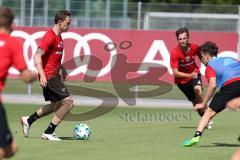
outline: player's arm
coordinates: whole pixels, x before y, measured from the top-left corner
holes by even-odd
[[[37,70],[40,76],[45,76],[45,75],[42,65],[42,58],[41,58],[44,53],[41,48],[38,48],[33,58],[34,59],[34,63]]]
[[[207,90],[205,96],[203,98],[203,102],[201,102],[205,105],[207,105],[207,102],[210,100],[214,93],[216,89],[216,85],[217,87],[216,82],[216,77],[211,77],[209,80],[209,82]]]
[[[175,78],[197,78],[198,74],[199,73],[194,72],[190,73],[186,73],[178,71],[178,69],[176,68],[172,68],[173,74]]]
[[[211,66],[208,65],[206,68],[205,73],[206,77],[208,80],[208,86],[205,96],[203,98],[203,102],[202,102],[205,106],[207,103],[213,95],[215,91],[217,85],[216,82],[216,74],[214,70]]]
[[[37,73],[28,69],[23,69],[25,70],[20,71],[20,76],[21,80],[22,80],[26,83],[31,83],[37,79]]]
[[[62,79],[63,80],[65,81],[66,79],[67,81],[68,75],[66,68],[62,65],[60,66]]]
[[[206,106],[208,102],[213,95],[216,89],[217,84],[216,83],[216,74],[212,67],[211,66],[207,66],[205,71],[205,75],[208,80],[208,86],[205,96],[204,95],[202,103],[198,104],[197,103],[194,107],[194,110],[198,110],[199,109],[204,108],[204,106]]]
[[[176,78],[197,78],[198,74],[194,72],[190,73],[187,73],[181,72],[178,70],[179,66],[179,59],[177,55],[173,52],[171,54],[170,61],[170,65],[172,69],[173,73],[173,76]]]
[[[12,44],[11,42],[10,48],[12,51],[12,57],[13,65],[18,71],[19,69],[20,74],[20,78],[26,83],[30,83],[37,79],[37,73],[28,69],[25,61],[23,55],[23,50],[22,45],[18,40],[14,39],[12,39]]]
[[[42,64],[42,58],[41,58],[44,53],[44,51],[40,48],[38,48],[33,58],[34,59],[34,63],[37,70],[39,74],[40,78],[40,82],[41,86],[45,87],[47,84],[46,76],[45,75]]]

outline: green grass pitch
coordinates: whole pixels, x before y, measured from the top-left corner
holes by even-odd
[[[225,159],[229,159],[239,145],[237,138],[239,134],[239,112],[233,112],[226,110],[215,117],[214,121],[215,125],[213,130],[206,130],[199,145],[191,148],[184,148],[180,146],[184,139],[192,137],[199,119],[198,115],[194,112],[186,109],[159,109],[155,108],[149,109],[138,108],[134,107],[130,108],[119,107],[109,113],[98,118],[83,122],[90,126],[92,130],[92,134],[89,140],[83,141],[73,140],[72,135],[73,126],[79,122],[65,121],[56,129],[57,136],[65,138],[60,142],[55,142],[42,140],[40,136],[51,120],[52,116],[45,117],[34,123],[31,128],[29,138],[24,138],[22,132],[20,124],[20,116],[32,113],[37,109],[37,105],[21,105],[5,104],[10,126],[13,134],[20,148],[13,160],[39,159],[50,160],[77,160],[81,159],[88,160],[92,160],[96,159],[101,160],[111,159],[118,160],[144,160],[148,159],[177,160],[198,160],[209,159],[214,160]],[[83,112],[92,108],[84,107],[74,107],[73,113]]]

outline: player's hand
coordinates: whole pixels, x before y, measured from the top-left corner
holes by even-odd
[[[194,79],[198,78],[198,73],[196,72],[196,68],[190,75],[190,78],[194,78]]]
[[[198,73],[196,73],[195,71],[191,73],[191,78],[198,78]]]
[[[200,104],[197,104],[192,108],[196,111],[205,107],[206,106],[202,103],[198,103]]]
[[[66,81],[68,78],[68,73],[64,67],[62,66],[60,66],[61,72],[60,73],[61,79],[62,81]]]
[[[28,69],[26,69],[22,71],[21,70],[20,77],[23,81],[27,83],[31,83],[36,80],[38,76],[37,73]]]
[[[38,79],[38,73],[34,71],[30,71],[32,72],[33,79],[32,77],[32,82]]]
[[[68,75],[69,74],[65,73],[63,74],[62,75],[62,80],[65,81],[68,79]]]
[[[41,75],[40,78],[40,84],[42,87],[46,87],[47,85],[47,80],[45,75]]]

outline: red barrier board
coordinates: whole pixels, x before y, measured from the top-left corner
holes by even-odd
[[[64,48],[63,63],[70,73],[70,79],[77,80],[83,80],[84,76],[96,77],[96,81],[112,81],[114,76],[119,76],[120,82],[122,75],[118,75],[113,73],[123,73],[122,69],[130,71],[124,76],[127,80],[147,73],[150,68],[160,64],[167,68],[167,70],[163,70],[164,74],[160,75],[160,79],[169,82],[173,83],[173,78],[170,66],[170,53],[177,43],[175,35],[175,31],[147,31],[125,30],[80,29],[71,29],[67,32],[62,34],[64,42]],[[229,32],[190,32],[190,43],[195,43],[200,45],[206,41],[212,41],[217,44],[222,55],[226,54],[232,56],[237,56],[237,49],[238,37],[237,33]],[[34,68],[32,57],[36,50],[41,38],[49,28],[27,27],[16,27],[12,35],[20,39],[23,43],[23,53],[27,64],[30,68]],[[18,73],[13,67],[9,71],[12,77]],[[201,71],[204,75],[204,68],[198,61],[198,65],[201,65]],[[114,77],[115,81],[119,77]]]

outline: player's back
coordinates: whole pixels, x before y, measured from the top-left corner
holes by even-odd
[[[210,65],[214,70],[215,71],[218,85],[220,87],[226,82],[234,78],[240,78],[240,65],[239,61],[233,58],[229,57],[219,57],[211,60],[208,65]]]
[[[5,82],[6,76],[7,78],[9,68],[13,65],[13,66],[19,70],[26,68],[26,66],[25,62],[23,58],[22,51],[22,47],[19,41],[15,38],[5,33],[0,33],[0,56],[1,60],[0,67],[0,93],[3,88]]]
[[[8,73],[8,70],[11,65],[11,45],[8,44],[11,43],[11,39],[9,35],[2,33],[0,33],[0,55],[1,59],[0,68],[0,91],[1,91],[6,77]]]

